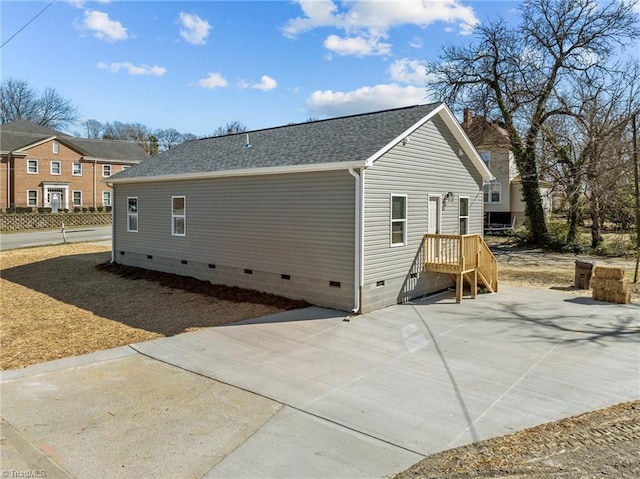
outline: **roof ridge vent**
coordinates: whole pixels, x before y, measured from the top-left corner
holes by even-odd
[[[243,144],[243,148],[246,149],[250,148],[251,146],[249,139],[249,135],[247,132],[246,137],[246,142],[244,146]]]

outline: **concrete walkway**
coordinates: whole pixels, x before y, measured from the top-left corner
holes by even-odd
[[[334,477],[385,477],[406,468],[424,455],[640,397],[640,306],[597,303],[585,296],[552,291],[502,287],[500,293],[456,304],[449,295],[388,308],[344,321],[343,313],[314,307],[222,327],[212,328],[107,351],[2,373],[2,469],[45,469],[48,477]]]

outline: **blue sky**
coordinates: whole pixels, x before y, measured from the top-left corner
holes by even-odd
[[[469,41],[470,25],[499,15],[515,21],[518,2],[477,0],[323,1],[71,1],[57,0],[1,49],[2,78],[23,79],[39,90],[50,86],[77,105],[82,118],[102,121],[140,122],[151,128],[174,128],[182,133],[206,135],[229,122],[239,121],[250,130],[304,121],[429,102],[425,86],[424,61],[436,58],[441,45]],[[3,43],[42,10],[50,1],[1,1],[1,27]]]

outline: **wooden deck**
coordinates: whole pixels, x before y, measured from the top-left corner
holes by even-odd
[[[498,262],[480,234],[464,235],[453,235],[425,234],[424,239],[425,271],[450,274],[456,283],[456,301],[460,303],[465,280],[470,285],[472,296],[476,297],[479,283],[491,293],[498,291]]]

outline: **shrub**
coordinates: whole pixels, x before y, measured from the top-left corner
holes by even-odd
[[[50,207],[46,207],[44,208],[45,212],[46,213],[52,213],[53,209]]]
[[[7,214],[15,214],[16,212],[16,208],[14,207],[10,207],[6,209]]]
[[[87,213],[88,212],[88,208],[84,207],[82,207],[82,211],[83,213]]]
[[[98,206],[97,209],[97,211],[101,213],[102,211],[103,213],[103,208],[104,210],[103,206]]]
[[[73,212],[75,213],[79,213],[82,212],[82,208],[77,206],[73,208]]]
[[[94,207],[89,207],[88,209],[90,213],[94,213],[96,212],[96,208]]]
[[[112,207],[110,206],[106,206],[105,209],[106,212],[110,212],[112,211]]]
[[[62,210],[64,213],[69,213],[69,209],[66,208]]]

